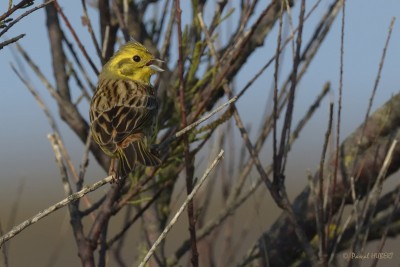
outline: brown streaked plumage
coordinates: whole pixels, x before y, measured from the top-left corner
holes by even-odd
[[[161,69],[154,65],[155,59],[144,46],[136,42],[129,42],[118,51],[103,68],[100,74],[97,89],[91,101],[90,110],[91,131],[94,140],[107,155],[111,157],[110,174],[122,177],[127,176],[133,169],[136,162],[146,166],[156,166],[160,164],[160,159],[149,148],[149,140],[154,133],[158,109],[158,104],[155,91],[150,82],[150,76]],[[119,161],[116,173],[114,163],[115,157]]]

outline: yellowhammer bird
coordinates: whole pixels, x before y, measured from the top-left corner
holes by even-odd
[[[114,180],[127,176],[133,169],[136,162],[146,166],[156,166],[160,164],[160,159],[150,150],[148,141],[154,132],[158,109],[158,105],[155,90],[150,83],[150,76],[163,70],[154,64],[162,61],[157,59],[141,44],[135,41],[131,41],[121,47],[115,54],[104,66],[99,76],[97,89],[91,101],[90,110],[91,131],[94,140],[111,159],[109,174],[114,176]],[[118,159],[118,169],[115,171],[115,159]]]

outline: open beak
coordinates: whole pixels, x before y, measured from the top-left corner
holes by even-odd
[[[163,63],[165,62],[159,59],[153,59],[149,61],[146,65],[147,66],[151,69],[158,72],[162,72],[164,71],[163,69],[156,65],[154,64],[157,63]]]

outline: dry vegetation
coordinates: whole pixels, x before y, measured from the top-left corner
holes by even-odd
[[[0,240],[5,265],[7,265],[7,243],[21,231],[29,231],[29,226],[60,208],[67,207],[78,253],[82,266],[135,266],[147,264],[154,266],[336,266],[342,251],[362,252],[368,242],[378,239],[381,252],[388,237],[397,236],[400,216],[399,209],[400,190],[398,186],[382,196],[382,186],[388,176],[399,169],[400,147],[397,143],[400,133],[400,95],[395,95],[377,111],[370,113],[371,104],[360,127],[340,143],[342,80],[341,75],[338,101],[331,104],[330,117],[323,126],[326,130],[325,141],[321,149],[320,167],[310,178],[303,191],[293,201],[289,200],[286,189],[287,162],[291,147],[330,89],[328,82],[314,98],[315,102],[297,123],[293,119],[297,86],[327,35],[334,20],[342,13],[342,26],[346,25],[344,1],[332,0],[317,25],[308,25],[307,19],[321,1],[311,7],[304,1],[279,0],[265,1],[237,1],[239,9],[231,10],[227,0],[215,2],[200,0],[184,4],[192,9],[181,10],[182,0],[120,1],[82,1],[83,23],[92,42],[83,44],[62,8],[70,3],[53,0],[39,5],[35,0],[10,1],[10,7],[0,18],[0,37],[22,19],[41,7],[45,10],[54,77],[45,77],[40,70],[42,62],[28,54],[17,42],[23,34],[0,43],[0,49],[14,43],[25,62],[44,84],[42,91],[47,90],[59,107],[59,116],[81,140],[85,150],[81,164],[74,167],[53,113],[40,98],[36,88],[30,84],[17,67],[14,71],[42,108],[53,130],[49,137],[60,173],[63,188],[69,197],[11,229],[2,229]],[[98,183],[86,187],[85,177],[90,152],[105,171],[110,161],[90,138],[87,114],[82,113],[95,89],[95,77],[102,67],[94,62],[106,62],[121,42],[128,41],[132,36],[165,62],[166,71],[155,80],[161,104],[159,117],[157,142],[163,163],[159,168],[147,169],[138,166],[129,178],[113,185],[101,198],[91,199],[87,194],[108,183],[111,177],[98,177]],[[262,187],[283,212],[239,258],[236,247],[229,242],[247,229],[232,231],[230,217],[238,212],[247,199]],[[251,139],[235,101],[252,89],[252,84],[268,69],[274,71],[273,110],[265,113],[256,138]],[[187,224],[180,232],[188,238],[172,253],[167,253],[164,238],[176,213],[172,196],[182,176],[186,187],[186,210]],[[234,79],[239,72],[249,67],[250,56],[262,46],[267,37],[277,40],[276,52],[259,70],[247,69],[253,75],[243,88],[235,88]],[[127,262],[123,251],[125,235],[137,224],[142,234],[136,237],[138,262]],[[283,50],[291,52],[293,58],[289,77],[281,77],[279,70]],[[221,30],[234,12],[238,19],[227,42],[219,42]],[[211,170],[210,182],[196,199],[195,191]],[[310,39],[304,39],[302,33],[305,25],[316,30]],[[124,214],[124,226],[113,225],[113,219],[120,213]],[[273,152],[272,160],[260,160],[259,154],[266,150]],[[87,16],[87,8],[96,8],[100,21]],[[290,34],[286,37],[282,32],[284,19],[290,21]],[[214,5],[213,14],[208,13],[205,22],[204,9],[206,4]],[[381,71],[390,37],[393,19],[382,56]],[[251,171],[259,176],[254,184],[247,181]],[[211,199],[218,199],[222,208],[215,212]],[[240,145],[232,133],[235,126],[240,134]],[[327,156],[328,144],[333,144],[336,152]],[[223,160],[217,153],[223,149],[229,151]],[[230,100],[228,104],[213,114],[209,113]],[[207,164],[198,164],[206,152]],[[379,73],[371,98],[372,102],[379,80]],[[347,266],[359,265],[359,261],[351,260]],[[212,114],[199,126],[198,120]],[[216,170],[210,165],[212,161],[220,166]],[[221,183],[217,188],[213,187],[217,178]],[[154,243],[151,254],[144,256]],[[191,18],[183,23],[182,15]],[[110,235],[109,227],[118,233]],[[158,12],[152,17],[150,10]],[[145,247],[146,253],[138,250]],[[271,145],[265,145],[268,138]]]

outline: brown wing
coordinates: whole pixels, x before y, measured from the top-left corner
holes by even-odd
[[[92,100],[90,117],[91,119],[91,128],[94,139],[102,148],[108,154],[115,154],[117,149],[117,145],[124,141],[127,137],[133,134],[147,132],[151,126],[154,118],[157,114],[158,104],[151,87],[126,80],[107,80],[99,83],[99,88]]]

